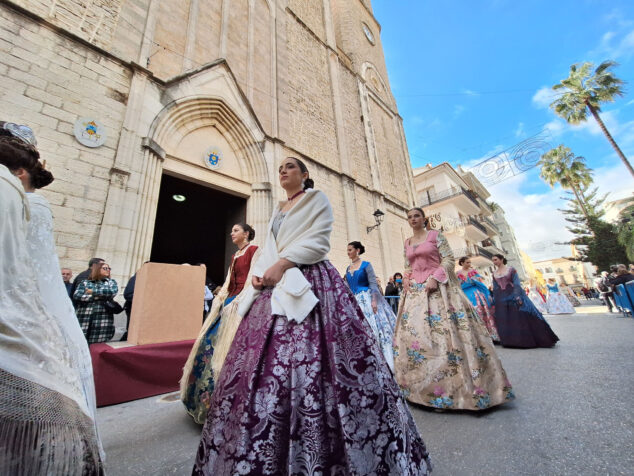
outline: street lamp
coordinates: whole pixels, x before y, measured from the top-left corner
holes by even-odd
[[[366,227],[366,229],[367,233],[371,232],[374,229],[379,227],[382,222],[384,215],[384,214],[381,210],[377,209],[373,214],[376,223],[375,225]]]

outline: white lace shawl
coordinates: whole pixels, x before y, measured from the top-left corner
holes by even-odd
[[[89,411],[89,416],[96,422],[96,399],[92,363],[88,345],[80,326],[73,306],[67,292],[61,276],[59,261],[55,246],[53,232],[53,219],[48,201],[41,195],[34,193],[27,193],[30,208],[31,216],[27,229],[27,245],[37,280],[38,289],[44,305],[53,315],[57,321],[70,353],[71,366],[79,375],[82,387],[84,400],[82,409]],[[100,442],[100,449],[102,453],[102,461],[104,457]]]
[[[285,258],[298,265],[314,264],[327,259],[327,254],[330,249],[330,235],[334,219],[331,206],[326,195],[321,191],[309,189],[301,199],[286,215],[275,238],[272,231],[273,222],[280,208],[281,204],[276,208],[269,224],[266,240],[260,257],[253,266],[252,274],[259,277],[280,258]],[[310,312],[318,301],[305,277],[297,266],[287,270],[278,284],[274,287],[271,299],[272,313],[285,316],[290,320],[301,322]],[[260,292],[251,287],[239,306],[238,315],[244,316]]]
[[[0,367],[13,375],[37,383],[76,401],[81,409],[90,416],[78,372],[74,370],[71,355],[57,320],[42,300],[35,274],[26,244],[28,211],[28,202],[22,186],[16,177],[11,174],[5,166],[0,163]]]

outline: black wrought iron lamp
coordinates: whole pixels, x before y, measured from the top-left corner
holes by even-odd
[[[377,209],[373,214],[375,221],[375,225],[366,227],[366,229],[367,233],[371,232],[373,229],[378,228],[381,224],[383,220],[384,216],[384,214],[381,210]]]

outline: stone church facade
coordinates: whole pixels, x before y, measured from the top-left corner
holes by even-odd
[[[151,255],[161,178],[168,174],[246,200],[246,219],[262,237],[275,203],[285,198],[277,180],[277,166],[286,156],[296,156],[305,161],[317,186],[329,196],[335,216],[330,258],[342,272],[347,262],[346,243],[358,239],[366,245],[368,258],[386,282],[387,275],[402,269],[402,242],[409,232],[405,218],[406,210],[414,201],[413,180],[402,122],[389,86],[378,23],[367,0],[18,0],[0,2],[0,120],[31,125],[36,134],[41,155],[57,179],[42,192],[52,204],[60,263],[80,272],[91,256],[102,256],[112,265],[114,277],[124,282]],[[77,142],[76,129],[79,118],[95,118],[106,141],[100,147],[88,147]],[[369,233],[365,229],[374,224],[373,210],[385,212],[384,224]],[[216,151],[221,151],[220,167],[210,167],[207,161]],[[210,204],[208,221],[213,224],[214,207]]]

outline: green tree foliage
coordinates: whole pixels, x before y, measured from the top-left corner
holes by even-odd
[[[630,205],[621,212],[621,219],[617,227],[618,241],[625,249],[629,262],[634,262],[634,205]]]
[[[568,77],[552,88],[555,91],[561,92],[560,96],[549,105],[557,115],[565,119],[568,123],[575,124],[586,121],[588,117],[588,112],[593,116],[602,131],[632,176],[634,176],[634,169],[607,129],[599,114],[601,110],[601,104],[607,102],[614,102],[615,98],[624,95],[623,81],[615,76],[611,69],[619,64],[613,61],[604,61],[592,72],[593,64],[589,62],[571,65]]]
[[[571,243],[576,245],[582,261],[592,262],[600,270],[608,270],[610,265],[627,262],[627,256],[625,246],[618,241],[619,231],[615,225],[605,222],[602,218],[606,212],[601,208],[607,196],[597,196],[597,189],[586,187],[579,190],[579,195],[589,216],[587,218],[576,197],[569,191],[567,196],[562,198],[567,201],[567,208],[559,210],[565,215],[565,219],[570,225],[566,227],[574,236]]]
[[[541,167],[540,176],[552,187],[559,183],[564,189],[572,190],[579,204],[586,219],[590,218],[584,202],[580,195],[581,188],[588,187],[592,182],[592,170],[585,165],[585,158],[576,156],[572,153],[571,149],[561,144],[542,155],[538,165]]]

